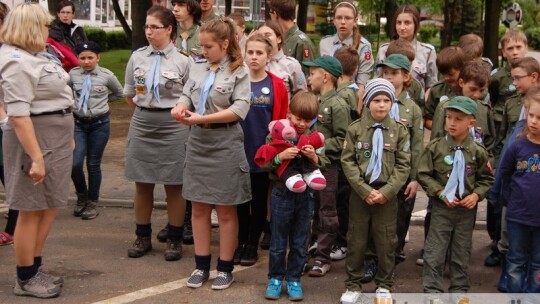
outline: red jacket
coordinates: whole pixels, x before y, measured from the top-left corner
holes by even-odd
[[[282,79],[276,76],[267,70],[266,72],[271,78],[273,88],[274,100],[272,118],[272,120],[277,120],[286,118],[287,113],[289,104],[288,93],[286,89],[285,85]]]

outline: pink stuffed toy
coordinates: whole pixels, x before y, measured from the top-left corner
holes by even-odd
[[[316,149],[324,147],[324,136],[318,132],[313,132],[309,135],[301,135],[299,138],[293,123],[287,119],[283,119],[270,122],[269,127],[270,134],[272,138],[272,142],[264,145],[259,148],[255,156],[255,163],[261,167],[271,161],[277,155],[288,148],[296,146],[301,149],[306,145],[311,145]],[[283,161],[276,171],[277,175],[290,191],[298,193],[305,191],[307,186],[315,190],[323,190],[326,186],[326,181],[316,164],[314,164],[303,155],[300,152],[295,159]]]

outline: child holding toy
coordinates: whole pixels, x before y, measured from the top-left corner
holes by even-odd
[[[262,168],[266,171],[271,171],[270,178],[275,181],[271,194],[270,203],[271,216],[270,225],[272,233],[270,245],[268,283],[265,295],[266,299],[280,299],[283,281],[286,281],[289,300],[295,301],[302,300],[304,296],[300,280],[303,267],[306,261],[306,252],[305,247],[309,235],[314,203],[314,196],[311,189],[300,193],[296,193],[289,190],[284,183],[278,180],[275,171],[285,161],[291,160],[300,154],[306,157],[314,164],[320,164],[324,156],[322,149],[317,150],[311,145],[306,145],[300,148],[291,147],[284,150],[265,164]],[[287,116],[294,126],[297,133],[307,135],[311,134],[310,125],[312,120],[318,115],[318,98],[311,92],[299,92],[292,98]],[[272,142],[271,134],[267,138],[266,143]],[[287,254],[288,244],[290,249]]]

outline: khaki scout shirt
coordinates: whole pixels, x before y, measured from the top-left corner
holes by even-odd
[[[419,106],[422,111],[424,111],[425,105],[425,91],[422,85],[419,81],[414,78],[412,78],[413,80],[410,86],[406,87],[406,91],[408,92],[411,99]]]
[[[418,42],[415,38],[412,42],[412,44],[415,50],[415,58],[412,63],[411,68],[411,72],[415,78],[420,82],[425,89],[432,87],[438,82],[438,70],[436,64],[436,49],[431,45],[426,43]],[[377,56],[376,63],[382,63],[386,57],[386,53],[389,43],[385,43],[380,46]]]
[[[272,73],[283,80],[289,96],[289,101],[291,100],[293,95],[299,91],[307,91],[307,85],[306,78],[302,70],[302,66],[295,58],[288,56],[284,56],[283,50],[279,50],[272,58],[267,65],[267,69]]]
[[[282,48],[285,55],[290,56],[296,59],[301,63],[303,61],[308,61],[312,60],[316,58],[316,54],[314,52],[314,46],[310,38],[306,34],[299,30],[298,26],[295,23],[284,35],[284,39]],[[302,69],[306,78],[306,80],[309,75],[309,68],[302,65]]]
[[[70,78],[70,84],[73,90],[76,108],[74,113],[81,117],[88,116],[88,117],[97,116],[107,113],[109,110],[108,102],[123,98],[123,88],[117,78],[110,70],[97,66],[89,73],[80,67],[75,67],[69,72]],[[88,100],[88,110],[85,115],[82,109],[78,109],[77,107],[83,85],[84,78],[90,73],[91,84],[92,88]]]
[[[135,51],[130,58],[126,67],[124,94],[129,97],[137,97],[133,102],[138,106],[148,108],[173,108],[177,103],[188,77],[189,71],[189,59],[178,51],[171,42],[162,52],[160,63],[160,83],[159,87],[160,99],[159,103],[152,93],[146,91],[146,86],[147,76],[152,66],[155,56],[152,52],[156,51],[151,45],[143,47]]]
[[[361,37],[358,49],[359,61],[355,82],[365,85],[370,79],[374,66],[374,61],[372,47],[369,41],[363,37]],[[350,46],[353,42],[353,37],[352,33],[349,37],[342,41],[337,34],[324,37],[320,42],[319,46],[320,56],[333,56],[336,50],[344,46]]]
[[[400,121],[402,124],[406,126],[410,136],[411,164],[411,168],[409,176],[409,180],[416,180],[418,162],[424,147],[423,141],[424,133],[422,112],[420,108],[410,97],[407,91],[403,91],[398,97],[397,101],[399,109]]]
[[[248,69],[244,64],[240,66],[233,72],[230,71],[230,57],[226,56],[222,61],[218,63],[218,68],[214,82],[208,94],[205,106],[205,115],[219,112],[226,109],[230,110],[244,120],[250,107],[249,102],[251,93],[251,89]],[[210,68],[211,64],[205,60],[201,60],[192,64],[188,79],[179,101],[195,111],[198,107],[200,95],[203,89],[206,80],[210,73]]]
[[[213,10],[212,14],[210,14],[207,18],[203,20],[201,19],[202,24],[204,24],[204,23],[209,21],[218,19],[221,16],[217,14],[213,8]]]
[[[383,132],[384,144],[382,160],[382,169],[379,178],[370,185],[368,183],[371,177],[366,174],[367,169],[372,153],[372,138],[375,130],[372,126],[376,123],[368,112],[365,118],[355,121],[349,126],[343,146],[343,152],[341,158],[341,162],[344,173],[348,180],[351,187],[364,201],[369,195],[373,189],[377,189],[389,200],[395,197],[407,180],[410,172],[410,146],[409,135],[406,127],[402,124],[393,120],[387,115],[385,119],[381,122],[384,127]]]
[[[48,112],[62,110],[73,106],[73,94],[71,89],[68,84],[69,76],[61,66],[40,54],[32,54],[15,46],[5,44],[0,47],[0,76],[0,100],[4,100],[6,112],[10,116],[26,116]]]
[[[484,146],[491,156],[491,154],[495,144],[495,127],[492,112],[489,103],[489,98],[484,100],[475,100],[477,104],[477,114],[475,118],[477,122],[475,128],[475,132],[478,138],[473,139],[478,143]],[[446,100],[438,105],[436,111],[433,121],[430,140],[446,135],[446,127],[445,123],[446,111],[444,107],[450,100]]]
[[[424,117],[428,119],[434,120],[434,117],[436,109],[440,103],[450,99],[457,95],[453,88],[445,81],[443,80],[433,86],[431,89],[425,104],[424,111]]]
[[[202,59],[201,47],[199,41],[200,25],[194,24],[190,29],[186,30],[182,29],[183,28],[178,27],[178,33],[176,39],[177,48],[185,55],[191,57],[196,61]],[[183,49],[182,44],[182,39],[183,41],[182,34],[184,32],[186,32],[188,36],[187,39],[187,49]]]
[[[352,81],[349,81],[342,83],[337,87],[336,91],[339,97],[346,101],[349,107],[351,121],[357,120],[360,116],[358,109],[359,97],[357,93],[358,91],[358,86]]]
[[[348,127],[351,121],[350,116],[349,106],[345,100],[338,96],[335,90],[326,93],[320,97],[319,112],[315,126],[315,130],[322,133],[325,138],[325,154],[331,163],[339,162],[342,150],[344,138]],[[322,167],[326,167],[325,163]]]
[[[503,118],[500,130],[499,138],[504,144],[506,140],[511,133],[515,125],[519,120],[520,113],[523,107],[522,96],[517,93],[506,100],[503,114]]]
[[[455,154],[453,147],[459,146],[452,136],[445,136],[434,140],[430,142],[424,151],[420,159],[418,170],[418,180],[423,189],[426,191],[428,196],[438,199],[438,193],[444,189],[448,180],[453,167],[453,158]],[[484,147],[474,142],[468,135],[462,145],[465,159],[465,190],[462,198],[473,193],[478,194],[480,200],[484,199],[494,180],[488,159],[488,153]]]
[[[496,73],[492,75],[490,83],[488,89],[491,99],[491,104],[493,108],[494,114],[494,118],[496,122],[502,122],[502,117],[505,105],[505,101],[516,93],[516,88],[513,84],[510,71],[510,66],[508,65],[504,67],[499,69]]]

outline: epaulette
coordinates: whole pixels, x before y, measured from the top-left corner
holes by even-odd
[[[328,38],[332,38],[335,36],[333,35],[327,35],[323,37],[322,36],[321,40]]]
[[[301,33],[303,34],[299,34],[298,37],[302,40],[306,40],[306,38],[307,38],[305,34]]]
[[[82,69],[80,66],[75,66],[77,67],[73,67],[70,71],[71,72],[72,71],[76,71]]]
[[[114,75],[114,73],[108,69],[103,67],[99,67],[99,70],[102,72],[110,75]]]
[[[419,42],[419,44],[432,50],[433,52],[435,49],[436,48],[432,45],[427,43]]]
[[[287,56],[285,56],[285,59],[287,59],[296,63],[300,63],[295,57]]]
[[[371,45],[371,44],[363,35],[360,40],[362,43]]]
[[[135,52],[137,52],[145,50],[149,47],[148,46],[144,46],[134,51]]]
[[[363,120],[361,118],[354,120],[349,126],[349,128],[356,124],[358,124]]]

